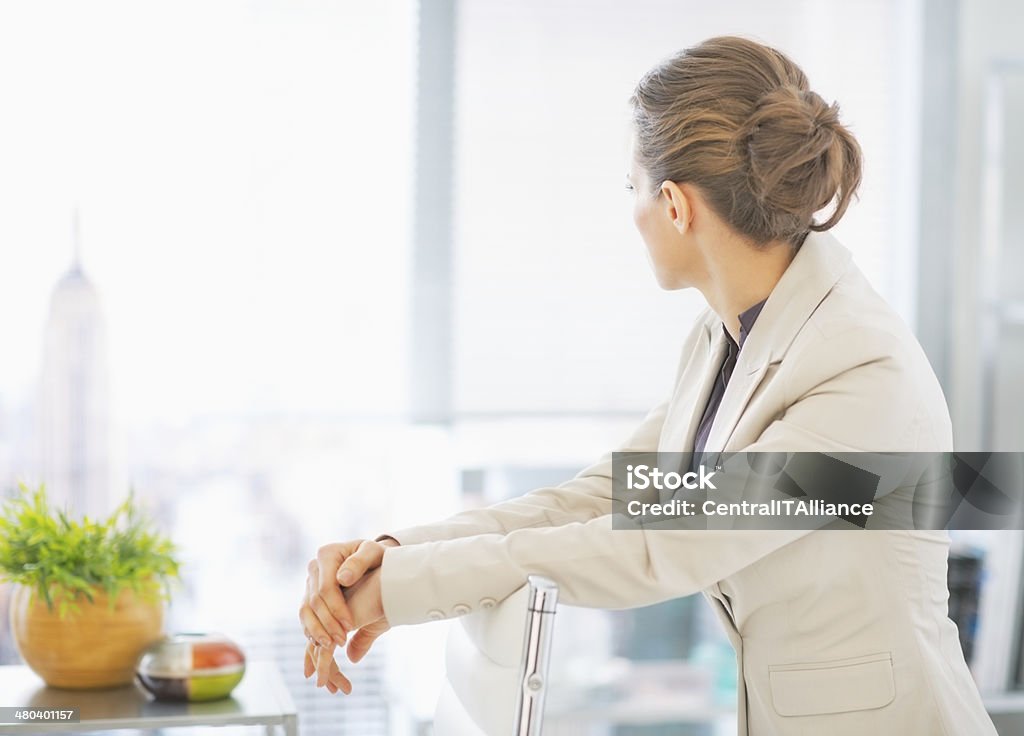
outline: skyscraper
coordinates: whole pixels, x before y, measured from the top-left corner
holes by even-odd
[[[57,283],[52,294],[45,336],[43,367],[40,385],[39,420],[42,480],[46,483],[51,500],[61,506],[67,506],[75,515],[87,514],[91,516],[108,513],[110,509],[110,453],[105,328],[98,292],[81,267],[79,219],[76,211],[73,228],[74,254],[71,266]]]

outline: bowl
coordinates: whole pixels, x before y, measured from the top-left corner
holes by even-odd
[[[245,657],[240,647],[223,635],[208,633],[181,633],[166,637],[146,649],[138,661],[136,673],[139,684],[157,700],[201,702],[227,698],[242,679],[245,671]]]

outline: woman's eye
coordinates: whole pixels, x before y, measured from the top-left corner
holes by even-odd
[[[626,190],[630,191],[634,191],[634,187],[631,184],[627,183],[624,185]]]

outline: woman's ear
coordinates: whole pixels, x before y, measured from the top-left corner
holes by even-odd
[[[686,234],[691,227],[694,214],[694,191],[686,185],[681,186],[671,181],[665,181],[661,187],[661,198],[666,209],[666,213],[673,225],[681,235]]]

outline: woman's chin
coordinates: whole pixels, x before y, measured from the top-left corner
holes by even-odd
[[[667,291],[672,291],[682,289],[689,286],[685,279],[681,278],[678,274],[655,270],[654,275],[657,282],[661,289]]]

